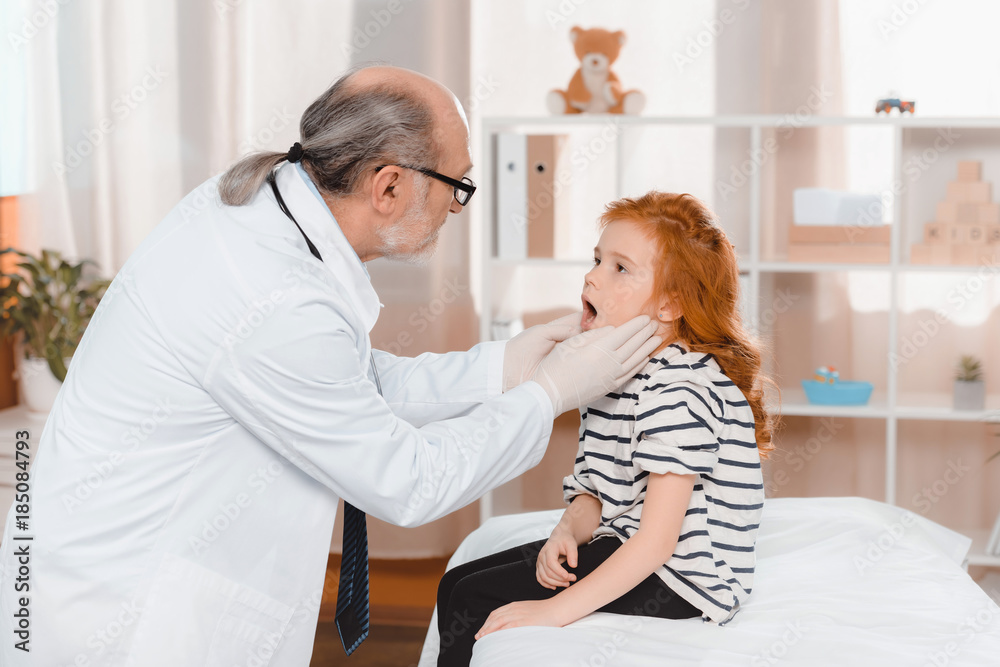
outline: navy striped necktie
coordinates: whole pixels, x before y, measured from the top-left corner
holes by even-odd
[[[369,580],[366,514],[345,500],[344,505],[344,525],[341,568],[338,589],[335,622],[347,655],[355,651],[369,634]],[[296,226],[304,238],[311,253],[322,262],[322,256],[289,211],[279,191],[272,173],[268,179],[277,202],[282,211]],[[378,394],[382,393],[373,355],[370,359],[373,376]]]
[[[335,620],[346,654],[350,655],[364,640],[369,635],[369,577],[366,517],[365,513],[344,500],[344,524],[341,566]],[[373,356],[370,360],[376,387],[380,396],[382,392]]]

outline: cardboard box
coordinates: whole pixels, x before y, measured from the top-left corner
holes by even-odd
[[[890,248],[888,244],[821,244],[789,244],[788,261],[793,262],[844,263],[888,263],[890,259]]]
[[[992,183],[985,181],[965,182],[966,191],[969,201],[981,203],[988,203],[992,202]]]
[[[976,265],[992,263],[996,262],[1000,254],[997,250],[997,246],[977,244],[956,244],[950,247],[951,255],[951,263],[962,265]]]
[[[959,161],[957,164],[958,180],[964,182],[981,181],[981,161]]]
[[[888,244],[890,240],[891,229],[890,225],[865,226],[825,225],[791,225],[789,233],[789,243],[794,244],[839,243],[856,244],[860,243],[869,244]]]
[[[945,223],[974,224],[980,222],[980,207],[990,205],[988,204],[960,201],[941,201],[936,206],[936,221]]]
[[[978,204],[978,210],[977,223],[989,225],[994,224],[1000,224],[1000,203],[992,202],[990,203]]]
[[[946,200],[953,202],[988,203],[992,201],[992,183],[983,181],[966,182],[960,181],[952,181],[947,184],[946,195]]]
[[[915,244],[911,245],[910,264],[923,264],[946,265],[951,263],[951,246],[940,244]]]

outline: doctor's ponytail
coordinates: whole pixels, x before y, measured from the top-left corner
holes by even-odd
[[[250,202],[274,167],[286,158],[287,153],[271,152],[256,152],[241,159],[229,168],[220,180],[218,187],[221,200],[225,204],[233,206],[241,206]]]
[[[309,106],[303,114],[300,123],[301,161],[322,195],[337,198],[355,193],[364,177],[381,164],[412,164],[435,169],[439,153],[434,136],[433,113],[421,97],[402,87],[385,84],[360,86],[351,84],[349,79],[356,69],[343,76]],[[246,205],[252,200],[275,166],[288,157],[288,153],[264,151],[245,156],[230,167],[220,179],[218,188],[222,203],[233,206]]]

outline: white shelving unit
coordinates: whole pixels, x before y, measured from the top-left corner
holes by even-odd
[[[708,128],[715,133],[726,129],[741,149],[756,155],[775,133],[834,127],[865,128],[891,135],[891,183],[907,183],[913,159],[937,131],[949,131],[956,139],[948,149],[947,158],[925,168],[926,183],[939,184],[943,193],[945,181],[954,179],[954,161],[960,159],[980,159],[981,143],[987,143],[988,160],[984,162],[984,179],[1000,183],[1000,118],[850,117],[791,117],[774,115],[702,117],[632,117],[607,115],[536,118],[484,118],[473,124],[480,143],[482,195],[478,209],[478,261],[481,340],[492,339],[493,321],[498,316],[500,283],[517,272],[566,272],[581,279],[591,263],[588,259],[499,259],[494,256],[493,231],[496,203],[494,136],[504,131],[531,134],[570,134],[609,128],[616,139],[610,150],[615,162],[614,196],[637,193],[623,182],[628,167],[624,137],[633,129],[663,129]],[[984,411],[958,411],[950,408],[950,394],[901,391],[899,370],[888,361],[900,352],[901,287],[912,275],[935,274],[963,277],[981,270],[975,266],[925,266],[908,264],[909,244],[920,241],[924,223],[933,220],[935,212],[923,210],[929,196],[923,187],[908,189],[891,200],[890,262],[882,264],[789,263],[765,241],[783,227],[766,213],[763,168],[750,172],[741,195],[746,215],[728,210],[733,229],[720,214],[727,232],[738,240],[745,297],[758,318],[774,281],[784,274],[869,273],[888,283],[888,308],[885,314],[888,352],[884,369],[872,370],[883,375],[868,406],[818,406],[808,403],[795,378],[782,384],[782,416],[831,417],[885,420],[884,502],[896,504],[899,426],[909,420],[952,422],[1000,422],[1000,394],[989,395]],[[977,532],[970,563],[1000,566],[1000,558],[984,555],[984,536]],[[481,500],[481,518],[485,520],[496,512],[495,494],[489,494]],[[712,204],[710,193],[692,192]]]

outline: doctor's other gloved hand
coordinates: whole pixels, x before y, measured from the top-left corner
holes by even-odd
[[[582,332],[581,326],[582,310],[546,323],[529,327],[506,342],[504,354],[503,379],[503,392],[533,378],[539,364],[553,349],[556,344]]]
[[[662,337],[652,335],[658,324],[645,315],[641,315],[617,327],[608,326],[584,332],[557,344],[551,353],[541,361],[532,379],[544,389],[552,401],[555,415],[583,406],[619,387],[647,363],[650,355],[662,342]]]

